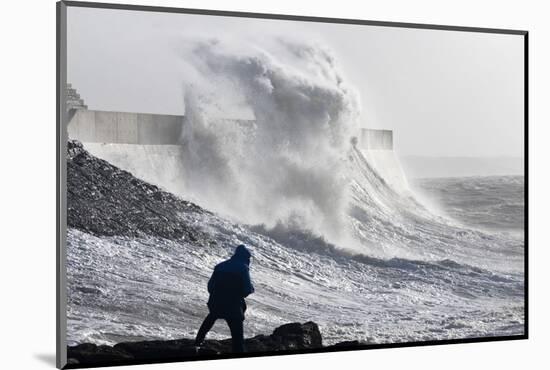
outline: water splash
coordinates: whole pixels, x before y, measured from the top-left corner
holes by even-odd
[[[247,49],[232,47],[218,41],[197,42],[190,52],[199,72],[215,81],[216,95],[230,94],[239,96],[253,116],[253,121],[230,121],[217,118],[212,89],[187,86],[185,96],[186,116],[181,140],[185,149],[183,159],[187,172],[185,189],[202,204],[239,222],[264,224],[268,226],[292,222],[335,241],[346,239],[346,216],[350,200],[347,183],[346,154],[350,148],[351,139],[356,132],[359,107],[356,93],[344,83],[334,59],[326,49],[278,39],[276,55],[252,45]]]

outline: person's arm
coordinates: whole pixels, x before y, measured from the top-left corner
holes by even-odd
[[[243,297],[246,297],[254,292],[254,288],[252,284],[248,267],[245,267],[244,272],[244,286]]]
[[[214,289],[215,282],[216,276],[216,269],[214,269],[214,271],[208,282],[207,288],[209,293],[212,294]]]

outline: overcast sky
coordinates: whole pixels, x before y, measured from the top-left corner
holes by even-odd
[[[184,114],[183,87],[186,77],[177,47],[182,37],[205,36],[228,36],[244,42],[252,35],[279,35],[320,42],[332,50],[343,71],[346,82],[356,88],[361,96],[362,113],[361,124],[366,127],[393,129],[396,149],[402,155],[445,156],[508,156],[521,157],[523,153],[523,36],[319,23],[272,20],[68,7],[68,81],[73,84],[90,109],[117,111]]]

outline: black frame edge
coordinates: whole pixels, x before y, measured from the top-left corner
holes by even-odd
[[[524,58],[523,67],[524,75],[523,80],[524,88],[523,96],[524,100],[523,107],[524,120],[523,127],[523,145],[524,197],[524,237],[523,241],[524,249],[523,262],[524,266],[523,270],[524,278],[524,327],[525,338],[529,339],[529,32],[525,32],[523,39],[524,45],[523,58]]]
[[[410,23],[403,22],[366,20],[343,18],[337,18],[295,15],[263,13],[219,10],[168,7],[160,6],[138,5],[92,2],[74,1],[61,1],[70,7],[80,7],[106,9],[157,12],[219,16],[282,20],[324,23],[333,23],[355,25],[365,25],[386,27],[409,28],[450,31],[505,34],[518,35],[524,35],[528,32],[524,30],[505,29],[477,27],[457,26],[451,26],[436,24]]]

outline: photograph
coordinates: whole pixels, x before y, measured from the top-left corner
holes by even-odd
[[[62,17],[66,49],[63,60],[61,133],[64,230],[59,246],[64,263],[58,268],[63,280],[60,336],[67,368],[290,354],[527,338],[526,150],[526,31],[517,31],[351,21],[202,11],[158,11],[154,9],[74,5],[68,2]]]

